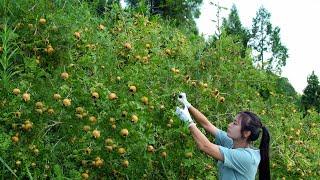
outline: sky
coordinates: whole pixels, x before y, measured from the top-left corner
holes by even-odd
[[[307,85],[307,77],[314,71],[316,75],[320,78],[320,58],[318,54],[320,51],[320,47],[318,44],[320,41],[320,25],[319,21],[320,13],[320,0],[306,0],[302,1],[292,0],[213,0],[203,0],[203,3],[201,7],[201,16],[196,21],[199,32],[207,36],[214,34],[217,23],[211,20],[217,20],[215,6],[209,4],[209,2],[219,3],[219,5],[227,8],[227,10],[222,10],[221,15],[223,17],[227,17],[233,4],[237,7],[241,22],[247,28],[251,28],[252,24],[252,20],[256,15],[257,10],[262,6],[266,8],[271,14],[271,22],[273,27],[277,26],[281,29],[280,33],[281,41],[288,49],[289,59],[288,57],[286,66],[282,68],[282,72],[281,76],[286,77],[298,93],[301,94]]]

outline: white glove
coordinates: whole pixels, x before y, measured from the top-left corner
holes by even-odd
[[[192,125],[195,124],[191,117],[187,107],[185,105],[184,109],[179,108],[181,107],[176,107],[176,114],[180,119],[182,121],[187,124],[188,128]]]
[[[187,100],[186,93],[180,93],[178,96],[178,101],[184,105],[186,107],[187,107],[188,110],[191,105]]]

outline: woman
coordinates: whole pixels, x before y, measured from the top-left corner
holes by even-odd
[[[200,150],[218,160],[219,178],[224,180],[243,179],[254,179],[258,168],[259,168],[259,179],[263,179],[270,180],[269,157],[269,145],[270,137],[267,128],[263,126],[259,118],[253,112],[244,111],[237,114],[234,121],[228,125],[228,130],[225,132],[219,129],[209,122],[208,119],[188,102],[185,93],[180,93],[178,99],[184,106],[183,110],[177,106],[176,113],[179,118],[188,125],[188,127]],[[210,142],[204,134],[199,130],[189,114],[189,112],[200,125],[208,132],[214,135],[216,139],[216,144]],[[257,140],[260,133],[260,129],[262,129],[262,136],[259,149],[254,149],[250,146],[251,142]]]

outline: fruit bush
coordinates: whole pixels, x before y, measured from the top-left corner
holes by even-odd
[[[172,26],[170,22],[156,17],[149,17],[129,9],[123,9],[115,5],[108,8],[103,16],[98,16],[95,11],[94,3],[75,1],[18,1],[2,1],[0,7],[6,11],[1,12],[1,31],[0,48],[1,66],[0,127],[1,175],[2,179],[21,178],[49,179],[53,178],[88,179],[152,179],[215,179],[217,175],[216,161],[199,151],[188,130],[174,114],[177,93],[184,91],[188,94],[189,101],[206,115],[210,121],[220,128],[225,130],[228,122],[238,112],[246,109],[257,113],[269,129],[271,134],[271,173],[274,178],[315,178],[320,175],[319,131],[319,115],[313,111],[303,120],[294,103],[296,97],[289,97],[277,90],[276,81],[279,77],[254,68],[249,53],[245,57],[241,57],[241,46],[237,44],[234,37],[223,35],[211,46],[201,37],[194,34],[186,29]],[[206,134],[213,142],[212,135]]]

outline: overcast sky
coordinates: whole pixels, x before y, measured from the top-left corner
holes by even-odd
[[[295,1],[291,0],[214,0],[210,1],[217,3],[229,9],[222,12],[222,16],[227,17],[233,4],[236,4],[241,21],[246,28],[251,28],[252,20],[256,15],[256,11],[263,5],[271,14],[271,22],[275,28],[275,26],[279,26],[281,30],[280,33],[282,42],[288,49],[289,57],[287,60],[287,64],[283,69],[282,76],[288,78],[290,83],[300,95],[307,84],[307,78],[312,72],[314,70],[316,75],[320,78],[320,59],[318,54],[320,54],[320,45],[317,44],[320,42],[320,25],[319,21],[320,13],[320,0],[314,0]],[[203,0],[203,4],[201,8],[201,14],[200,18],[196,20],[199,31],[205,35],[212,35],[215,31],[216,23],[210,20],[216,20],[216,8],[212,5],[209,4],[210,0]]]

